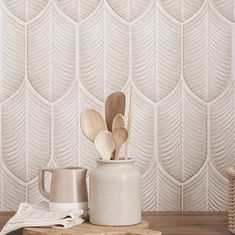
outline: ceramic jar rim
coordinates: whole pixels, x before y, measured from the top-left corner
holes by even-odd
[[[96,160],[98,163],[113,164],[127,163],[131,163],[135,161],[134,159],[122,160],[103,160],[100,158]]]
[[[51,168],[51,170],[88,170],[86,168],[82,167],[63,167],[65,168],[61,167],[63,168]]]

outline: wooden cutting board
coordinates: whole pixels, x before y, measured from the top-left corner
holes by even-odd
[[[25,235],[92,235],[90,234],[97,235],[161,235],[161,232],[149,230],[149,224],[148,222],[143,220],[140,224],[129,226],[117,227],[103,226],[99,226],[93,225],[89,223],[84,223],[78,226],[74,227],[70,229],[66,229],[60,230],[62,229],[44,228],[24,228],[22,234]]]

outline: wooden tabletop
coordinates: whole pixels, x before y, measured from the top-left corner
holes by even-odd
[[[158,212],[150,213],[144,213],[142,217],[150,223],[150,229],[158,231],[161,231],[163,235],[231,235],[227,228],[227,213],[217,212],[219,213],[182,213],[162,212],[156,213]],[[0,227],[2,228],[7,221],[13,214],[12,212],[0,212]],[[13,234],[16,235],[21,235],[20,231]]]
[[[45,228],[24,228],[23,231],[23,235],[73,235],[77,234],[82,235],[117,235],[117,234],[122,235],[162,235],[161,232],[152,230],[149,229],[149,224],[147,221],[143,220],[142,219],[141,223],[135,225],[125,226],[114,226],[116,227],[108,226],[103,226],[93,225],[87,222],[83,223],[79,225],[69,229],[65,229]]]

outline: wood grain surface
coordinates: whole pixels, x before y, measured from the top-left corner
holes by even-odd
[[[150,226],[149,228],[152,230],[161,231],[163,235],[232,235],[228,230],[227,225],[227,213],[220,212],[218,213],[215,212],[211,213],[204,212],[200,213],[181,213],[163,212],[155,213],[144,213],[143,216],[144,220],[148,221]],[[7,221],[13,214],[12,212],[2,212],[0,215],[0,227],[2,228]],[[14,233],[14,235],[19,235],[22,233],[19,231]]]
[[[141,221],[143,222],[137,225],[127,226],[118,227],[104,226],[99,226],[93,225],[89,223],[84,223],[78,226],[72,227],[74,228],[64,230],[49,228],[27,228],[23,229],[23,235],[73,235],[77,234],[82,235],[91,235],[89,234],[98,235],[161,235],[161,233],[160,232],[148,230],[150,224],[146,221]]]

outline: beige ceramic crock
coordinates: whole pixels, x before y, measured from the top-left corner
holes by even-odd
[[[97,160],[97,167],[90,171],[89,178],[90,185],[89,200],[89,205],[90,223],[98,225],[119,226],[123,226],[128,225],[137,224],[141,222],[141,213],[140,190],[140,173],[134,164],[134,160],[113,160],[109,161],[101,160]]]
[[[86,175],[87,169],[86,169],[80,167],[70,168],[58,168],[54,169],[50,168],[39,169],[38,178],[39,190],[43,196],[49,200],[49,209],[52,211],[67,211],[77,209],[81,209],[86,210],[88,206],[88,201],[86,181]],[[44,180],[46,171],[50,172],[52,175],[51,183],[50,192],[47,192],[45,188],[45,184]]]

